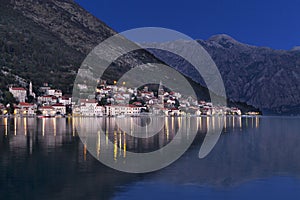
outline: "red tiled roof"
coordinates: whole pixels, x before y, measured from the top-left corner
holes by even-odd
[[[66,97],[64,96],[60,98],[63,100],[70,100],[72,98],[70,97]]]
[[[118,104],[116,105],[110,105],[108,106],[115,107],[124,107],[129,108],[127,107],[132,108],[138,108],[142,106],[138,106],[131,104]]]
[[[43,98],[52,98],[52,95],[46,95],[44,96],[40,96]]]
[[[41,107],[39,108],[41,109],[55,109],[51,106],[43,106]]]
[[[135,108],[139,106],[131,105],[133,104],[129,104],[128,107]]]
[[[142,92],[144,94],[153,94],[153,92],[144,92],[146,91]]]
[[[19,105],[22,106],[34,106],[34,104],[32,104],[24,102],[20,102]]]
[[[54,104],[51,106],[59,107],[63,107],[65,106],[61,103],[56,103],[58,104]]]
[[[25,91],[27,90],[21,87],[13,87],[10,89],[15,90],[20,90]]]

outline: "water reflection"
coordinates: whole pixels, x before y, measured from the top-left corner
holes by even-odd
[[[71,137],[76,137],[76,125],[80,124],[86,128],[85,132],[82,134],[95,134],[95,139],[94,141],[97,154],[100,157],[101,148],[109,148],[109,141],[113,142],[114,146],[113,150],[115,159],[118,157],[126,157],[126,152],[150,152],[161,148],[173,140],[180,126],[186,126],[186,137],[189,137],[189,133],[193,131],[199,134],[203,134],[207,133],[208,128],[215,129],[215,127],[220,125],[220,121],[223,120],[224,127],[223,130],[223,134],[226,134],[229,130],[233,131],[238,129],[242,130],[243,128],[259,128],[260,117],[254,117],[244,118],[236,116],[232,116],[228,117],[193,117],[189,118],[173,117],[163,117],[158,120],[164,121],[164,125],[154,136],[143,138],[136,138],[133,133],[136,124],[143,126],[150,120],[149,119],[137,118],[128,118],[122,119],[122,123],[127,125],[126,130],[119,126],[120,120],[113,118],[45,118],[41,119],[31,118],[0,118],[1,125],[0,129],[6,137],[9,137],[9,144],[12,148],[16,147],[21,148],[27,146],[27,139],[33,140],[33,138],[38,138],[38,141],[43,143],[49,147],[61,146],[66,141],[70,140]],[[101,140],[101,131],[104,131],[105,135],[105,139]],[[150,135],[151,130],[144,129],[146,130],[145,135]],[[87,144],[87,138],[83,139],[83,143]]]
[[[137,139],[115,126],[115,118],[98,118],[105,134],[102,138],[97,129],[93,143],[95,148],[96,156],[110,156],[118,162],[126,162],[129,153],[135,151],[149,152],[161,147],[172,141],[180,124],[184,123],[187,128],[198,132],[195,141],[189,150],[180,159],[170,166],[158,172],[142,175],[136,175],[121,173],[106,167],[94,159],[88,152],[87,145],[90,141],[79,141],[75,128],[78,119],[85,124],[93,124],[92,118],[63,118],[57,119],[13,118],[0,118],[0,199],[34,199],[38,198],[45,199],[83,199],[87,193],[94,199],[106,199],[115,196],[121,196],[120,187],[131,188],[133,183],[146,182],[172,184],[180,189],[184,185],[195,185],[203,187],[211,186],[219,188],[224,186],[229,190],[234,190],[236,186],[259,179],[264,181],[271,177],[286,176],[300,179],[300,162],[299,157],[300,151],[299,118],[256,117],[252,118],[230,117],[223,118],[197,117],[194,118],[162,118],[167,124],[158,135],[145,139]],[[207,128],[219,124],[220,120],[224,120],[224,126],[223,133],[211,153],[203,159],[198,158],[199,149],[207,132]],[[190,135],[186,135],[176,142],[183,142]],[[111,150],[108,145],[111,142],[115,145]],[[272,182],[263,182],[267,185],[272,185]]]

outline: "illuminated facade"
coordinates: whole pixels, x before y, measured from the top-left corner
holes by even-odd
[[[15,98],[20,102],[25,102],[27,94],[27,93],[26,89],[25,89],[21,87],[10,87],[9,90],[10,94],[11,92],[14,97]]]

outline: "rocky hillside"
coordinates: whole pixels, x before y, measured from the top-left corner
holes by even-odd
[[[83,9],[72,0],[2,0],[0,7],[0,90],[5,89],[9,83],[16,83],[16,75],[22,80],[32,80],[34,87],[46,82],[62,89],[67,93],[71,93],[73,84],[78,68],[90,50],[106,38],[116,33],[104,23]],[[299,61],[300,52],[297,47],[292,51],[280,51],[267,48],[260,48],[242,44],[225,35],[219,35],[205,41],[199,40],[199,43],[203,45],[212,56],[220,70],[224,80],[228,97],[235,101],[246,102],[261,108],[279,112],[290,111],[292,107],[297,108],[299,104]],[[149,62],[160,63],[162,62],[146,51],[140,50],[121,57],[107,70],[103,78],[113,80],[134,66]],[[182,60],[169,56],[169,59],[162,58],[166,55],[162,53],[158,56],[196,81],[201,83],[200,78],[194,76],[192,68]],[[198,87],[199,94],[205,99],[207,92],[201,93],[202,88],[193,83],[193,87]]]
[[[77,71],[86,55],[98,44],[105,39],[115,34],[113,30],[71,0],[3,0],[0,6],[0,43],[1,49],[0,68],[1,66],[0,75],[7,74],[0,79],[0,88],[4,90],[8,83],[15,83],[14,75],[18,75],[22,78],[32,81],[34,86],[47,82],[59,88],[68,93],[71,93],[73,84]],[[137,51],[124,56],[117,60],[109,69],[105,75],[105,79],[114,79],[132,67],[148,62],[161,62],[146,51]]]
[[[227,96],[234,101],[246,102],[259,108],[267,112],[286,114],[295,114],[300,112],[300,53],[299,48],[295,48],[289,51],[281,50],[274,50],[269,48],[252,46],[241,43],[226,35],[217,35],[205,40],[198,41],[209,53],[219,69],[225,85]],[[151,50],[156,56],[201,84],[205,84],[200,76],[196,76],[192,67],[182,59],[172,54],[155,50]],[[154,44],[157,46],[171,45],[168,42],[161,44]]]

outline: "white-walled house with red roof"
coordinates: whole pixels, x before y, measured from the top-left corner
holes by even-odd
[[[12,94],[14,97],[14,98],[20,102],[24,102],[26,101],[27,93],[26,89],[21,87],[10,87],[9,90],[10,94],[11,92]]]
[[[138,115],[140,114],[142,109],[146,109],[146,107],[141,107],[129,104],[124,104],[126,105],[109,105],[105,106],[105,114],[108,116],[128,115],[131,116]]]
[[[56,115],[56,111],[54,107],[52,106],[43,106],[38,109],[41,111],[41,112],[43,116],[55,117],[54,116]]]
[[[52,102],[52,96],[50,95],[47,95],[43,96],[39,96],[38,99],[38,103],[41,104],[46,104],[44,103],[49,104]]]
[[[20,109],[19,112],[20,115],[28,116],[32,116],[36,114],[35,112],[36,110],[36,105],[34,104],[22,102],[20,104],[19,102],[18,108]]]
[[[79,103],[80,105],[80,115],[83,116],[103,116],[103,107],[98,105],[98,102],[94,99],[81,99]]]
[[[64,96],[58,98],[59,103],[62,103],[64,105],[71,105],[72,103],[72,97]]]
[[[55,103],[57,104],[53,104],[52,106],[55,110],[56,114],[58,114],[65,115],[66,113],[66,106],[60,103]]]

